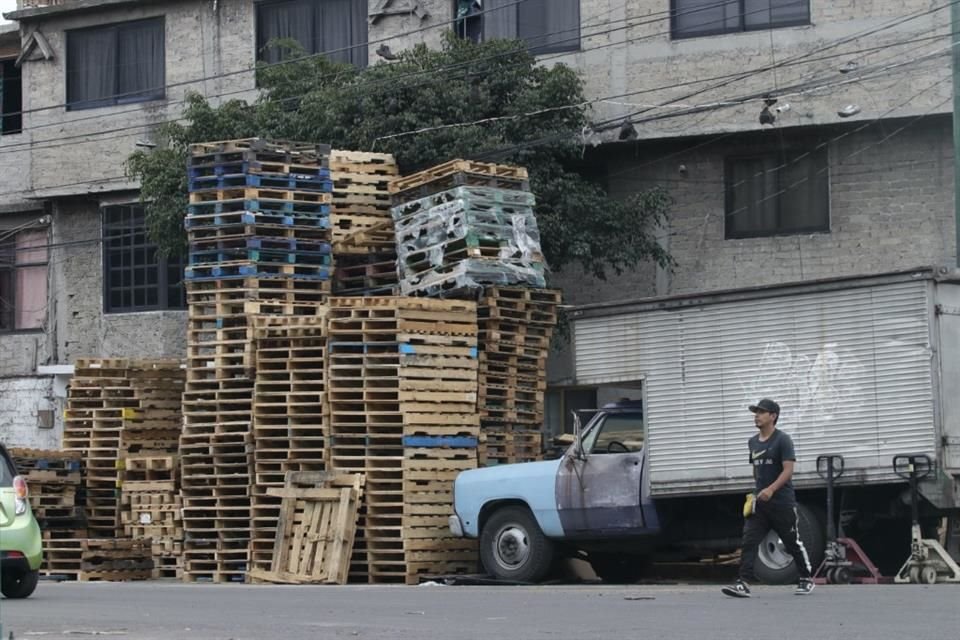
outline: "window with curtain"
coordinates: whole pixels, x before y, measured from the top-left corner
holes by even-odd
[[[147,238],[143,208],[138,205],[120,205],[103,208],[104,308],[107,313],[129,312],[186,308],[185,291],[182,280],[184,265],[182,256],[164,257],[158,253],[158,247]]]
[[[523,39],[535,54],[580,50],[580,0],[524,0],[519,3],[515,0],[477,0],[457,1],[458,31],[462,37],[474,39]],[[480,26],[476,26],[479,18]]]
[[[256,13],[257,20],[256,33],[258,59],[267,63],[279,62],[285,54],[280,47],[270,46],[272,40],[291,39],[299,43],[308,54],[324,54],[331,60],[362,67],[368,64],[367,0],[272,0],[257,4]]]
[[[74,110],[161,99],[165,96],[165,69],[164,18],[152,19],[67,31],[67,109]]]
[[[47,316],[48,264],[48,230],[23,230],[12,235],[0,230],[0,294],[0,331],[42,330]]]
[[[821,148],[743,157],[727,158],[725,171],[726,195],[725,235],[729,239],[830,231],[828,149]]]
[[[672,33],[674,38],[684,38],[810,24],[810,0],[671,0],[671,13]]]

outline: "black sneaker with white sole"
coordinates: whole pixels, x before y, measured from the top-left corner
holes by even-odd
[[[815,582],[811,579],[801,579],[799,582],[795,592],[796,595],[805,595],[809,594],[813,591],[815,587]]]
[[[748,584],[742,580],[738,580],[731,586],[726,586],[721,589],[723,593],[728,596],[738,598],[747,598],[751,597],[751,592]]]

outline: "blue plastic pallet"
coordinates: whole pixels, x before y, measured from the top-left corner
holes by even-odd
[[[289,264],[307,266],[323,265],[328,267],[331,263],[331,257],[328,252],[286,251],[282,250],[239,248],[217,249],[191,252],[189,256],[189,265],[196,265],[219,262],[229,262],[243,260],[258,262],[267,262],[275,264]]]
[[[217,238],[201,239],[190,243],[190,249],[194,252],[203,252],[207,251],[241,249],[245,248],[278,251],[300,251],[311,253],[330,254],[332,250],[331,244],[322,240],[275,237],[255,237],[250,237],[230,239]],[[200,247],[196,245],[211,245],[207,247]],[[225,246],[223,245],[235,244],[235,246]]]
[[[470,436],[403,436],[403,446],[411,448],[451,448],[474,449],[478,447],[478,438]]]
[[[281,200],[235,199],[196,203],[188,205],[188,216],[198,216],[245,211],[254,213],[261,212],[275,214],[313,215],[325,215],[330,213],[330,205],[326,203],[313,203],[293,202]]]
[[[400,349],[400,353],[407,355],[417,355],[417,345],[412,345],[404,343],[399,345]],[[478,347],[472,347],[470,351],[470,357],[474,358],[478,357]]]
[[[192,179],[221,176],[235,174],[254,174],[285,175],[272,172],[263,171],[264,162],[256,161],[224,161],[207,164],[202,166],[188,167],[188,177]],[[308,176],[313,176],[323,179],[328,179],[332,176],[328,167],[308,167],[297,165],[297,171],[287,175]],[[295,163],[265,163],[269,164],[297,164]]]
[[[273,189],[291,189],[301,191],[311,191],[329,193],[333,191],[333,181],[316,176],[297,174],[249,174],[239,173],[233,174],[197,177],[190,180],[188,186],[189,192],[199,192],[213,190],[246,187]]]
[[[329,212],[314,214],[293,214],[276,211],[259,211],[253,212],[242,210],[239,211],[203,214],[201,218],[194,214],[185,218],[184,225],[186,229],[193,229],[245,225],[252,225],[307,226],[322,229],[330,229]]]

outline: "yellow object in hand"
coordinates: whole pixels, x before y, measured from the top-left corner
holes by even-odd
[[[746,494],[745,501],[743,507],[743,516],[746,518],[751,516],[755,513],[756,509],[756,497],[754,493]]]

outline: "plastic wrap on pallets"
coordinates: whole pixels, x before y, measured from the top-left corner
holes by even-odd
[[[485,187],[460,187],[393,208],[398,259],[398,269],[402,293],[425,292],[442,285],[444,289],[473,289],[492,284],[506,285],[517,284],[538,287],[545,286],[544,265],[539,230],[533,208],[535,201],[533,193]],[[453,261],[448,260],[448,249],[463,240],[469,251],[471,242],[486,247],[497,247],[496,255],[468,256],[457,255]],[[420,264],[429,266],[415,268],[410,264],[413,256],[420,256]]]
[[[529,265],[517,262],[506,262],[498,260],[478,258],[462,260],[452,267],[441,270],[432,270],[400,280],[401,295],[412,295],[416,294],[441,297],[455,293],[474,291],[493,285],[527,286],[534,288],[545,288],[544,264]]]

